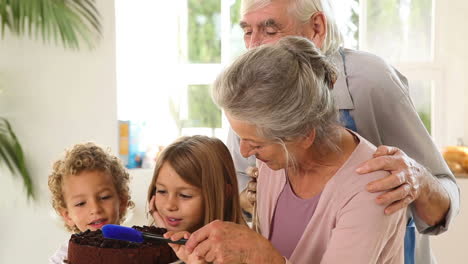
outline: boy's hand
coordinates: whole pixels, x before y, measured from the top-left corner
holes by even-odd
[[[168,243],[168,244],[173,250],[179,259],[183,261],[184,263],[189,264],[204,264],[206,263],[203,259],[199,257],[194,254],[189,254],[184,245],[183,245]],[[190,233],[185,231],[177,232],[169,231],[163,235],[165,236],[163,237],[176,241],[183,238],[187,239],[190,237]]]
[[[155,206],[155,199],[156,199],[155,195],[153,195],[149,203],[148,202],[149,213],[153,218],[157,227],[166,228],[164,220],[162,218],[158,212]]]

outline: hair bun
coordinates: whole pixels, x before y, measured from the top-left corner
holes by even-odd
[[[330,63],[325,55],[323,55],[313,42],[303,37],[293,36],[289,36],[283,38],[278,41],[278,44],[294,56],[300,63],[304,63],[310,66],[315,70],[319,69],[323,69],[323,75],[324,81],[331,90],[337,78],[337,71],[335,66],[331,63]]]

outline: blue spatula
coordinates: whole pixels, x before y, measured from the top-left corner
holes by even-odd
[[[142,243],[145,239],[150,240],[154,240],[163,241],[169,243],[184,245],[187,241],[187,239],[182,239],[175,241],[165,238],[161,235],[144,232],[139,231],[133,228],[116,225],[111,224],[107,224],[102,227],[102,232],[104,237],[107,238],[127,241],[139,243]]]

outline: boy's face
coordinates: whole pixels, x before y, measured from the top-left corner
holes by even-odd
[[[203,200],[201,189],[185,182],[176,172],[168,162],[165,162],[160,170],[155,186],[156,187],[155,206],[159,214],[163,220],[166,228],[170,231],[186,231],[193,232],[203,225],[203,217],[204,213]]]
[[[94,170],[92,171],[84,171],[76,175],[71,175],[64,177],[62,188],[65,200],[66,208],[60,212],[67,225],[71,227],[75,226],[82,232],[88,229],[94,231],[101,228],[106,224],[118,224],[122,213],[125,208],[126,201],[121,201],[118,195],[114,184],[111,175],[101,171]]]

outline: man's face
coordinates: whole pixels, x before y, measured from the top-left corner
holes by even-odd
[[[240,25],[244,32],[244,41],[246,48],[250,49],[266,43],[273,43],[286,36],[299,36],[308,37],[311,30],[308,23],[301,23],[296,19],[289,15],[287,9],[289,0],[279,0],[271,3],[264,7],[252,11],[244,15],[241,20]]]

